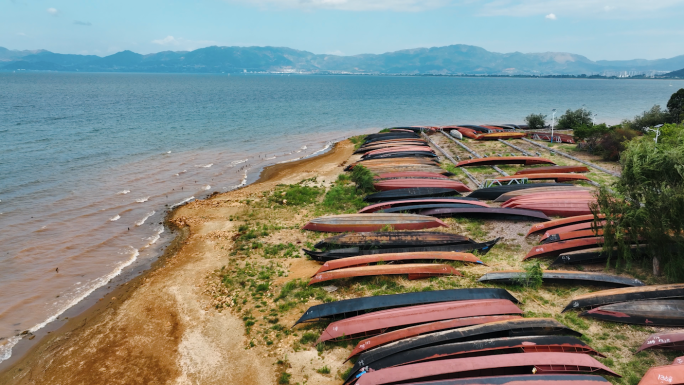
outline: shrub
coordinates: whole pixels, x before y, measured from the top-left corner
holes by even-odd
[[[543,282],[543,270],[539,261],[528,264],[525,268],[525,272],[519,280],[519,284],[522,286],[528,287],[533,289],[537,289],[541,287]]]
[[[314,342],[318,339],[318,337],[315,333],[311,332],[305,332],[300,339],[300,343],[303,344],[308,344]]]
[[[284,372],[283,372],[279,378],[278,381],[278,383],[282,385],[289,384],[290,384],[290,380],[291,374]]]
[[[557,128],[570,129],[574,129],[583,125],[589,126],[593,124],[591,111],[581,108],[574,111],[569,109],[561,116],[559,118],[557,122]]]
[[[358,191],[362,193],[371,193],[376,191],[374,185],[374,174],[370,170],[365,167],[361,165],[356,165],[353,169],[351,175],[351,179],[356,185]]]
[[[672,122],[680,124],[684,118],[684,88],[683,88],[672,94],[667,104],[668,111]]]
[[[649,110],[645,111],[640,115],[636,115],[632,121],[627,120],[622,123],[623,127],[629,128],[635,130],[643,131],[644,128],[666,123],[670,120],[670,114],[665,110],[661,110],[661,107],[659,105],[655,105]]]
[[[540,129],[545,127],[546,125],[546,121],[547,115],[544,115],[540,113],[541,114],[532,114],[528,115],[525,119],[530,129]]]
[[[575,127],[573,131],[573,136],[576,141],[589,141],[592,139],[596,140],[598,138],[611,131],[614,127],[609,127],[604,123],[596,125],[585,125],[585,124]]]
[[[322,188],[297,185],[289,185],[282,187],[278,187],[273,194],[269,198],[269,202],[277,204],[291,206],[300,206],[313,203],[323,192]]]
[[[618,128],[602,136],[598,143],[594,152],[602,156],[604,160],[613,161],[617,161],[620,157],[620,153],[624,151],[628,142],[640,135],[640,132],[627,128]]]
[[[330,373],[330,369],[327,365],[317,370],[318,373],[323,374],[328,374]]]

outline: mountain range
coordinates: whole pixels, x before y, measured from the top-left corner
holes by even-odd
[[[26,70],[98,72],[211,73],[268,72],[300,73],[424,74],[461,75],[582,75],[626,76],[642,74],[649,76],[663,74],[684,68],[684,55],[666,59],[648,60],[642,59],[609,61],[605,60],[593,61],[581,55],[555,52],[537,53],[498,53],[488,51],[480,47],[460,44],[441,47],[408,49],[380,54],[365,54],[350,56],[319,54],[282,47],[225,47],[213,46],[190,51],[167,51],[143,55],[127,50],[103,57],[92,55],[60,54],[44,50],[20,51],[0,47],[0,70],[9,71]]]

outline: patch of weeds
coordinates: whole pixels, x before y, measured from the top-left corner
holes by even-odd
[[[535,262],[527,264],[525,267],[525,271],[517,281],[519,285],[530,288],[536,290],[542,286],[543,282],[543,270],[539,261],[535,261]]]
[[[631,360],[622,365],[621,371],[626,383],[632,385],[637,385],[647,370],[655,364],[655,360],[646,353],[644,352],[640,352],[635,354]]]
[[[354,367],[349,367],[348,369],[343,372],[340,372],[339,375],[340,379],[344,380],[345,379],[350,375],[353,368]]]
[[[281,384],[290,384],[290,382],[291,374],[290,374],[286,372],[282,372],[278,380],[278,383]]]
[[[371,193],[376,191],[374,184],[374,174],[367,168],[362,165],[356,165],[353,169],[351,173],[351,179],[356,185],[357,190],[362,193],[366,194]]]
[[[486,223],[482,220],[463,218],[459,218],[455,220],[459,224],[465,227],[465,230],[470,234],[472,238],[477,239],[482,239],[488,236],[488,233],[484,227]]]
[[[355,150],[358,150],[364,142],[366,138],[367,135],[361,135],[357,136],[354,136],[349,138],[350,141],[354,144]]]
[[[276,205],[287,206],[302,206],[314,203],[320,195],[324,192],[324,188],[306,186],[298,184],[293,185],[279,186],[269,198],[269,202]]]
[[[264,254],[264,258],[268,259],[275,258],[299,258],[299,249],[291,242],[287,244],[282,243],[273,245],[264,245],[263,249]]]
[[[366,205],[362,198],[363,194],[358,192],[356,187],[354,185],[345,183],[343,178],[338,178],[338,180],[335,184],[326,194],[322,203],[323,208],[332,213],[355,213]],[[340,177],[345,176],[342,173]]]
[[[556,315],[556,319],[561,322],[569,326],[573,326],[578,328],[581,330],[588,330],[590,325],[584,320],[578,317],[577,313],[571,312]]]
[[[332,302],[332,298],[328,296],[326,292],[321,288],[312,286],[308,286],[307,282],[300,279],[296,279],[286,283],[282,288],[280,293],[274,300],[275,302],[286,299],[292,299],[297,300],[300,302],[306,302],[310,299],[314,298],[323,302]]]
[[[330,369],[327,365],[319,369],[317,369],[317,372],[320,374],[330,374]]]
[[[314,342],[318,339],[318,335],[316,333],[310,332],[305,332],[300,339],[299,343],[304,344],[309,344]]]

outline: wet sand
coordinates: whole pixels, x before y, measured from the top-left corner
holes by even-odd
[[[88,310],[66,322],[64,326],[39,342],[0,375],[0,384],[143,384],[191,383],[212,384],[263,384],[276,382],[277,369],[266,350],[258,347],[248,350],[244,349],[245,331],[243,321],[233,313],[209,311],[212,299],[205,293],[205,281],[209,273],[230,262],[230,257],[213,246],[209,234],[232,231],[233,223],[227,219],[241,208],[237,201],[250,195],[271,189],[281,183],[294,183],[314,176],[333,177],[342,171],[341,165],[353,153],[353,146],[348,140],[339,143],[328,153],[309,159],[272,166],[264,170],[258,181],[244,188],[191,203],[177,209],[167,217],[167,226],[176,227],[177,237],[150,270],[116,289]]]

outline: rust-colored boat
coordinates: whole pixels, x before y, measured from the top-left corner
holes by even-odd
[[[402,172],[416,172],[433,173],[442,175],[447,176],[453,175],[449,172],[436,166],[416,165],[399,165],[397,166],[371,166],[367,167],[368,170],[375,174],[397,173]]]
[[[542,212],[548,216],[555,216],[568,217],[586,214],[591,212],[590,205],[595,200],[588,200],[581,202],[574,201],[566,202],[556,202],[534,203],[531,202],[519,204],[513,207],[519,209],[534,210]]]
[[[458,167],[477,166],[495,165],[518,164],[530,165],[539,164],[556,164],[552,161],[541,157],[519,156],[511,156],[509,157],[495,157],[479,158],[461,161],[455,165]]]
[[[349,214],[326,216],[320,217],[313,219],[306,224],[302,229],[323,232],[362,232],[377,231],[388,226],[392,226],[394,230],[416,230],[439,227],[449,227],[437,218],[420,215],[410,214],[390,214],[375,213],[371,214]]]
[[[448,177],[440,173],[432,172],[425,172],[415,171],[411,172],[407,171],[408,172],[402,172],[382,173],[377,175],[378,179],[405,178],[431,178],[448,179]]]
[[[490,187],[477,189],[467,196],[469,197],[487,200],[494,200],[502,195],[510,192],[543,187],[573,187],[572,184],[563,183],[563,184],[552,182],[543,182],[539,183],[516,184],[504,185],[497,185]]]
[[[674,359],[672,365],[684,365],[684,356],[681,356]]]
[[[668,299],[664,300],[658,300],[636,301],[608,304],[583,312],[582,316],[594,318],[613,322],[651,326],[684,326],[684,300],[678,299]]]
[[[594,220],[594,215],[580,215],[582,216],[577,216],[559,219],[533,225],[528,232],[527,235],[528,236],[536,232],[545,231],[563,226],[579,223],[589,222]],[[604,214],[600,214],[599,219],[605,218]]]
[[[404,200],[388,201],[367,206],[360,210],[359,213],[371,213],[389,208],[409,205],[441,203],[450,203],[457,204],[457,203],[483,207],[491,207],[483,202],[471,199],[445,198],[425,198],[427,199],[415,200],[416,199]]]
[[[366,158],[371,157],[377,155],[390,153],[401,152],[428,152],[435,153],[429,146],[404,146],[402,147],[395,147],[379,149],[370,151],[365,153],[361,158]]]
[[[462,274],[451,266],[443,264],[403,264],[399,265],[380,265],[356,267],[329,271],[317,274],[310,280],[309,285],[336,279],[383,275],[407,275],[410,280],[427,278],[445,275],[455,275],[462,276]]]
[[[679,365],[666,365],[664,366],[651,367],[642,378],[638,385],[660,385],[664,384],[675,385],[679,385],[684,384],[684,368]]]
[[[561,191],[568,192],[591,191],[591,189],[586,187],[573,185],[563,185],[561,186],[551,186],[545,187],[531,188],[508,192],[497,197],[494,201],[497,202],[504,202],[516,197],[524,196],[532,194],[536,194],[542,192],[556,192]]]
[[[354,152],[355,154],[362,153],[379,149],[397,147],[419,145],[427,145],[427,141],[420,139],[412,139],[414,140],[409,140],[397,142],[378,142],[372,143],[366,146],[362,146]]]
[[[443,344],[489,338],[540,335],[570,335],[578,337],[582,335],[553,319],[547,318],[524,318],[505,321],[494,322],[453,329],[434,332],[400,340],[363,352],[359,357],[351,371],[349,377],[353,376],[364,367],[384,358],[401,352],[428,346],[435,346]]]
[[[608,385],[611,383],[603,377],[595,375],[573,374],[528,374],[526,375],[498,376],[488,377],[474,377],[462,379],[440,380],[421,382],[420,385]]]
[[[414,166],[423,165],[434,166],[439,167],[439,161],[433,158],[391,158],[389,159],[374,159],[360,160],[345,167],[345,171],[350,171],[357,165],[362,165],[367,167],[378,166],[394,166],[407,165]]]
[[[420,362],[433,361],[454,358],[460,358],[487,355],[491,357],[495,354],[526,353],[560,353],[577,353],[605,357],[576,337],[551,335],[552,336],[541,336],[527,336],[505,337],[463,342],[425,347],[407,351],[376,361],[367,366],[366,371],[375,371],[397,366],[414,364]]]
[[[420,324],[380,334],[360,341],[352,351],[347,360],[356,355],[372,349],[395,341],[412,337],[432,332],[458,328],[486,323],[511,320],[516,319],[520,319],[523,317],[516,315],[494,315],[492,316],[467,317]]]
[[[471,240],[467,237],[462,235],[439,232],[411,231],[390,231],[385,232],[373,232],[347,233],[329,237],[315,244],[314,247],[321,249],[357,247],[361,249],[381,249],[420,246],[440,246],[466,243]]]
[[[421,215],[440,216],[466,217],[469,216],[491,218],[518,220],[549,220],[549,218],[543,213],[539,211],[513,208],[483,207],[464,208],[438,208],[421,211]]]
[[[565,182],[581,180],[589,180],[586,176],[578,174],[550,173],[544,174],[527,174],[523,176],[519,175],[515,175],[511,176],[494,178],[501,183],[510,181],[515,179],[526,178],[529,180],[554,180],[557,182]]]
[[[599,285],[606,285],[620,287],[644,286],[644,283],[637,279],[601,273],[595,273],[579,271],[547,270],[542,271],[542,279],[544,282],[559,283],[573,283]],[[522,270],[507,270],[505,271],[496,271],[487,273],[478,280],[479,282],[496,283],[515,284],[522,281],[526,278],[526,272]]]
[[[522,132],[496,132],[498,133],[481,134],[479,140],[496,140],[501,139],[505,140],[510,139],[518,139],[523,138],[527,136],[527,134]]]
[[[684,298],[684,284],[669,284],[665,285],[650,285],[646,286],[604,290],[581,295],[576,297],[564,308],[563,312],[574,309],[592,308],[615,303],[648,300],[675,299],[680,299]]]
[[[584,238],[558,242],[536,246],[522,259],[525,260],[532,258],[537,258],[554,256],[554,257],[566,252],[567,252],[597,247],[597,245],[603,244],[603,237],[593,237],[589,238]]]
[[[603,229],[599,229],[595,231],[593,230],[585,230],[575,231],[558,234],[553,234],[539,242],[542,244],[548,244],[561,241],[565,241],[575,239],[594,237],[603,235]]]
[[[553,135],[553,142],[559,142],[573,144],[575,143],[574,139],[572,135],[555,133]],[[532,135],[533,140],[551,141],[552,137],[552,134],[547,132],[534,132]]]
[[[530,168],[518,171],[515,175],[521,175],[543,173],[566,173],[581,172],[579,173],[589,172],[589,169],[585,166],[550,166],[548,167],[540,167]]]
[[[684,332],[663,332],[653,334],[648,337],[637,351],[638,352],[649,349],[657,349],[680,350],[684,350]]]
[[[316,320],[344,318],[383,309],[450,301],[492,299],[506,299],[516,303],[520,302],[506,290],[498,288],[467,288],[465,289],[453,289],[406,293],[355,298],[343,300],[311,306],[295,324]]]
[[[345,319],[329,324],[323,332],[317,342],[322,342],[341,337],[350,338],[380,334],[386,329],[456,318],[509,314],[518,315],[522,314],[522,310],[510,301],[501,299],[489,299],[484,300],[456,301],[414,306],[380,311]]]
[[[394,253],[367,255],[337,259],[325,262],[314,275],[327,271],[359,266],[363,266],[380,263],[400,263],[408,261],[416,261],[421,260],[434,261],[438,260],[451,261],[456,261],[480,264],[485,264],[481,260],[471,253],[449,252],[407,252],[405,253]]]
[[[513,197],[503,203],[502,207],[510,205],[517,202],[521,202],[539,200],[576,200],[581,199],[594,198],[592,192],[585,190],[580,190],[578,191],[561,191],[539,192]]]
[[[433,152],[429,151],[396,151],[398,152],[383,153],[381,154],[371,155],[361,160],[391,159],[415,159],[413,158],[422,159],[430,159],[435,161],[439,160],[438,156]]]
[[[467,128],[463,127],[455,127],[457,131],[461,133],[463,137],[464,136],[469,138],[477,140],[481,139],[482,134],[472,129]]]
[[[402,200],[420,198],[454,197],[461,194],[457,191],[452,189],[446,188],[422,187],[417,187],[415,188],[409,188],[384,191],[368,195],[362,199],[365,201],[370,202],[375,202],[395,200]]]
[[[357,381],[357,385],[375,385],[405,383],[412,381],[428,380],[432,378],[447,379],[468,377],[484,374],[522,374],[533,373],[532,369],[536,369],[534,373],[544,374],[569,373],[594,373],[619,377],[619,375],[590,356],[585,354],[569,353],[538,353],[518,353],[490,356],[468,357],[425,362],[389,368],[381,370],[368,372],[360,376]]]
[[[382,191],[410,188],[423,188],[427,187],[440,188],[449,188],[459,192],[469,192],[471,191],[466,185],[459,181],[451,180],[425,179],[393,179],[374,182],[374,186],[377,190]]]
[[[543,241],[548,238],[552,235],[557,234],[562,234],[577,231],[587,230],[592,229],[593,222],[586,222],[565,226],[559,227],[555,229],[551,230],[545,232],[540,241]],[[605,223],[605,221],[598,222],[599,230]]]

